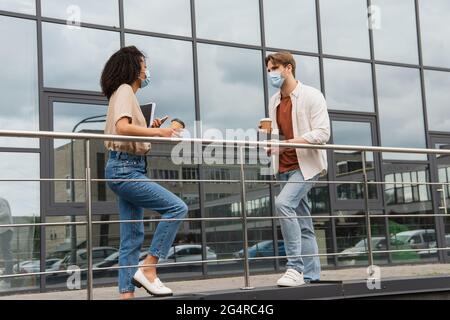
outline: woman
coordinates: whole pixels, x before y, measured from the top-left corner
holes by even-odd
[[[123,181],[109,181],[108,186],[118,197],[120,220],[143,220],[143,208],[151,209],[161,214],[163,219],[181,219],[185,217],[188,210],[186,204],[172,193],[146,177],[147,169],[146,155],[150,149],[150,143],[134,142],[105,141],[105,145],[109,152],[109,157],[105,171],[106,179],[145,179],[146,181],[133,182]],[[157,119],[153,122],[152,127],[148,128],[135,94],[140,89],[148,85],[150,81],[150,75],[146,65],[145,57],[135,46],[123,48],[111,56],[107,62],[102,73],[101,82],[102,91],[109,100],[105,134],[112,134],[132,136],[143,136],[170,137],[177,134],[177,130],[170,128],[159,128],[161,120]],[[156,265],[159,259],[166,256],[174,240],[181,221],[160,221],[154,234],[148,255],[142,264],[154,266],[123,268],[119,269],[119,290],[122,299],[134,298],[135,286],[143,287],[151,294],[157,296],[165,296],[172,295],[172,291],[163,284],[156,275]],[[144,237],[144,228],[142,222],[132,223],[120,223],[120,241],[119,266],[133,266],[138,265],[140,252]]]

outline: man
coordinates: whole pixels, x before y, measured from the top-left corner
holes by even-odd
[[[0,227],[0,244],[4,266],[4,274],[9,275],[13,274],[13,258],[11,248],[11,243],[13,235],[13,229],[10,227]],[[5,198],[0,198],[0,225],[8,225],[13,223],[10,207],[8,202]],[[9,287],[9,280],[2,280],[0,287]]]
[[[283,218],[280,222],[288,262],[286,273],[276,282],[280,286],[298,286],[303,284],[307,281],[320,281],[320,260],[318,256],[318,248],[312,219],[303,217],[311,217],[310,209],[307,200],[307,195],[313,186],[312,182],[317,181],[319,177],[326,174],[327,168],[326,150],[283,148],[269,148],[268,153],[279,155],[279,161],[273,165],[277,178],[282,184],[282,189],[275,201],[277,215]],[[270,84],[276,88],[281,89],[271,99],[269,105],[269,115],[274,130],[279,130],[279,134],[285,137],[286,142],[304,144],[326,144],[330,137],[330,123],[325,98],[319,90],[305,85],[295,79],[296,63],[292,55],[286,51],[269,55],[265,60]]]

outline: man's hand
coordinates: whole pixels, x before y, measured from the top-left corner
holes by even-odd
[[[310,144],[306,139],[302,138],[293,138],[295,139],[290,139],[285,141],[286,143],[303,144]]]
[[[268,147],[264,148],[269,156],[274,155],[281,155],[288,150],[294,148],[282,147],[277,147],[271,146],[273,147]],[[282,143],[289,143],[304,144],[308,144],[310,143],[303,138],[299,138],[297,139],[291,139],[284,141],[279,141]]]
[[[266,147],[264,148],[267,153],[268,156],[275,155],[280,155],[284,153],[288,148],[280,147]]]

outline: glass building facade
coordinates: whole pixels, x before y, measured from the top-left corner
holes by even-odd
[[[283,50],[292,51],[297,62],[297,78],[304,83],[320,89],[327,99],[332,129],[331,143],[371,146],[433,148],[448,149],[450,144],[450,52],[449,33],[450,3],[445,0],[182,0],[94,0],[0,0],[0,129],[69,132],[103,132],[107,102],[100,92],[99,78],[104,65],[111,54],[123,46],[134,45],[145,52],[152,77],[151,85],[137,94],[140,103],[157,102],[157,116],[169,115],[183,120],[196,137],[214,138],[205,134],[208,128],[223,133],[230,129],[254,129],[260,119],[268,115],[268,100],[275,91],[267,85],[264,58],[270,53]],[[371,214],[383,216],[371,218],[374,250],[415,249],[411,252],[375,253],[375,263],[379,265],[410,263],[450,263],[450,251],[436,249],[450,246],[450,218],[430,216],[442,212],[443,197],[450,207],[450,187],[425,184],[431,182],[446,183],[450,181],[450,161],[447,156],[429,156],[417,154],[367,153],[369,180],[384,184],[371,184],[369,190]],[[85,222],[85,190],[83,181],[22,181],[43,178],[84,178],[85,152],[82,141],[0,138],[0,178],[20,181],[0,181],[0,197],[8,202],[14,223],[55,222]],[[367,264],[367,255],[332,255],[365,247],[364,202],[362,185],[344,183],[350,180],[362,180],[361,153],[329,151],[329,173],[309,194],[313,214],[319,249],[323,269]],[[168,145],[155,145],[148,159],[150,176],[154,179],[185,179],[189,182],[160,182],[181,198],[189,205],[189,217],[241,217],[240,184],[226,180],[239,180],[239,167],[231,164],[173,164]],[[15,227],[11,243],[14,273],[61,270],[71,263],[84,267],[87,228],[79,226]],[[243,244],[242,223],[238,220],[185,222],[180,229],[170,261],[215,260],[241,257]],[[284,255],[280,226],[270,218],[275,213],[273,200],[279,191],[277,184],[269,184],[256,165],[246,165],[247,191],[247,215],[268,218],[249,222],[250,257]],[[115,195],[101,182],[95,182],[92,188],[94,221],[94,266],[112,267],[119,242],[118,213]],[[161,276],[166,279],[242,274],[243,263],[228,261],[160,268]],[[0,292],[65,288],[68,274],[20,277],[1,281]],[[93,178],[102,179],[107,155],[101,141],[92,141],[90,162]],[[263,259],[250,262],[250,272],[282,271],[285,260]],[[115,283],[116,272],[95,272],[95,284]],[[146,247],[149,243],[157,223],[146,222]],[[0,273],[9,274],[5,257],[0,257]],[[148,211],[145,218],[159,218],[158,214]],[[327,180],[339,181],[328,186]]]

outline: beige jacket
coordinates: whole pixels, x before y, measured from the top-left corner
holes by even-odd
[[[298,138],[302,137],[312,144],[325,144],[329,141],[330,135],[330,122],[325,99],[322,93],[318,90],[298,82],[298,85],[290,95],[292,103],[292,119],[294,134],[294,138]],[[322,176],[326,174],[328,166],[326,150],[308,149],[296,148],[300,169],[306,181],[319,174]],[[270,99],[269,108],[269,116],[272,121],[273,130],[278,130],[278,126],[276,116],[277,115],[276,108],[280,105],[281,95],[279,91]],[[279,170],[278,161],[275,161],[273,166],[276,174]]]

